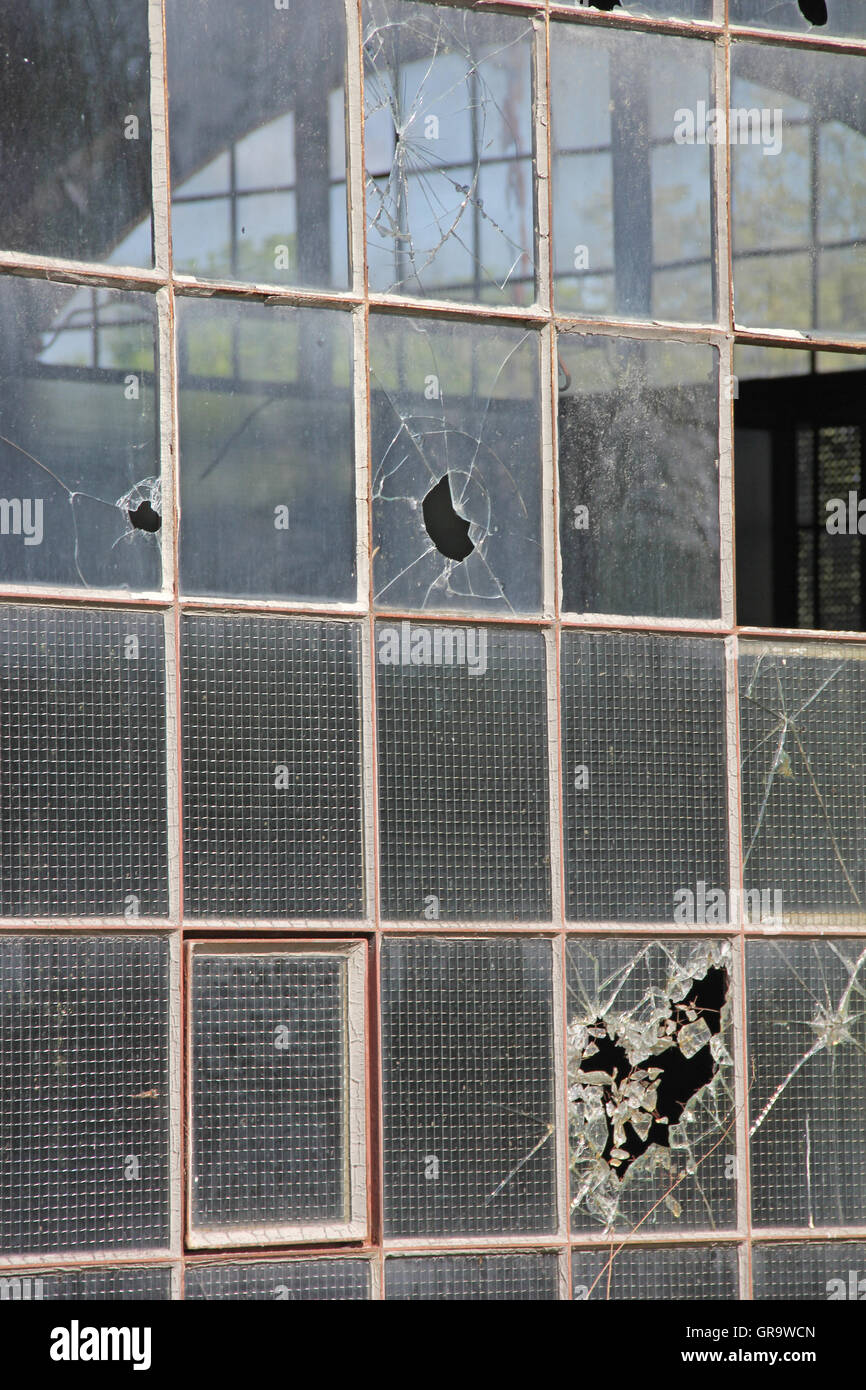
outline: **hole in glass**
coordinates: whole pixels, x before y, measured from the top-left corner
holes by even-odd
[[[449,476],[447,472],[424,497],[422,507],[425,527],[437,550],[448,558],[457,561],[465,560],[475,550],[475,543],[469,538],[470,522],[455,509]]]

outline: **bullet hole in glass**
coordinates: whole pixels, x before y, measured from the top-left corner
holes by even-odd
[[[470,522],[456,510],[452,496],[449,476],[447,472],[424,497],[422,507],[425,527],[437,550],[448,558],[457,561],[465,560],[475,549],[475,543],[469,538]]]
[[[150,533],[156,533],[161,528],[161,516],[154,509],[148,500],[143,500],[137,507],[128,509],[129,521],[134,528]]]

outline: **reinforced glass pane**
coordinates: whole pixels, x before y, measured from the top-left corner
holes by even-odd
[[[376,624],[380,855],[380,895],[383,916],[392,919],[545,920],[551,914],[547,744],[547,707],[544,639],[540,633],[521,629],[434,627],[406,622]]]
[[[753,1221],[756,1226],[835,1227],[862,1221],[866,1202],[866,1073],[862,1064],[866,1043],[865,975],[866,945],[854,937],[821,940],[747,941],[747,978],[751,1179]]]
[[[732,955],[728,942],[605,938],[571,938],[567,948],[567,1038],[572,1230],[723,1228],[734,1224],[736,1212],[735,1151],[731,1012]]]
[[[390,1300],[415,1301],[549,1301],[558,1299],[558,1254],[529,1252],[522,1254],[484,1255],[451,1255],[393,1258],[386,1260],[386,1298]]]
[[[699,1301],[724,1301],[738,1299],[737,1249],[732,1246],[685,1246],[681,1247],[617,1248],[612,1259],[607,1250],[572,1250],[572,1295],[575,1300]]]
[[[168,911],[167,793],[166,789],[164,631],[161,614],[131,610],[54,608],[4,605],[0,611],[0,914],[18,917],[116,917],[165,916]]]
[[[165,937],[128,935],[28,937],[9,935],[0,938],[0,1250],[7,1254],[163,1247],[169,1239],[169,950]]]
[[[185,898],[187,912],[196,917],[291,918],[361,915],[363,908],[363,852],[361,834],[359,631],[352,623],[219,616],[187,615],[182,625],[184,774]]]
[[[370,1265],[365,1259],[316,1259],[308,1260],[206,1264],[187,1264],[185,1275],[185,1300],[279,1301],[332,1301],[365,1300],[370,1298]]]
[[[382,950],[382,1031],[385,1232],[387,1236],[541,1233],[553,1230],[556,1222],[551,944],[539,940],[411,938],[386,938]]]
[[[83,1267],[76,1269],[53,1270],[40,1268],[17,1272],[4,1271],[0,1276],[0,1300],[45,1301],[170,1301],[172,1272],[169,1266],[140,1265],[121,1267]]]
[[[829,1243],[811,1242],[756,1245],[752,1252],[753,1298],[757,1300],[812,1301],[864,1300],[866,1296],[866,1243],[836,1241]]]
[[[562,636],[562,714],[565,853],[567,916],[574,921],[727,922],[728,859],[725,753],[724,647],[720,641],[571,631]]]

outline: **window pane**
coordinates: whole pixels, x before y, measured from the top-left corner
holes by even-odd
[[[222,300],[177,300],[179,329],[181,464],[181,577],[184,593],[248,597],[352,601],[356,598],[355,500],[352,386],[352,316],[323,309],[265,307]]]
[[[243,1301],[331,1301],[362,1300],[370,1298],[370,1266],[367,1260],[357,1259],[324,1259],[280,1261],[245,1261],[237,1263],[203,1264],[187,1264],[185,1276],[185,1296],[187,1300],[199,1299]]]
[[[586,613],[712,618],[720,615],[718,456],[718,354],[715,348],[701,345],[559,333],[558,428],[563,607],[567,610]]]
[[[531,100],[532,96],[532,27],[523,18],[472,14],[454,8],[396,0],[364,0],[368,260],[371,289],[425,297],[523,304],[534,300],[534,252]]]
[[[3,351],[0,357],[0,579],[5,582],[86,587],[156,589],[161,583],[160,529],[162,516],[155,365],[155,305],[152,295],[70,286],[8,276],[0,278],[0,318],[3,324]]]
[[[558,1253],[529,1253],[490,1255],[465,1255],[393,1258],[386,1260],[386,1298],[390,1300],[415,1301],[548,1301],[558,1299]]]
[[[866,1244],[836,1241],[829,1243],[810,1241],[801,1243],[785,1243],[754,1246],[752,1255],[753,1277],[753,1297],[757,1300],[812,1301],[863,1300],[866,1289]]]
[[[170,114],[174,269],[200,277],[343,289],[349,284],[343,103],[346,51],[345,7],[342,0],[316,0],[315,4],[276,6],[253,0],[186,0],[166,7]]]
[[[99,1267],[86,1266],[76,1269],[53,1270],[40,1267],[18,1272],[5,1270],[0,1275],[0,1300],[89,1301],[166,1301],[171,1299],[172,1269],[165,1266],[139,1265],[135,1266]]]
[[[541,471],[539,334],[493,323],[477,325],[376,315],[371,318],[371,405],[375,600],[380,606],[399,610],[432,608],[474,612],[528,613],[541,611]]]
[[[738,1299],[738,1268],[736,1246],[685,1246],[664,1248],[617,1248],[612,1255],[608,1250],[572,1250],[572,1295],[575,1300],[700,1301],[722,1301]]]
[[[753,27],[809,33],[818,38],[833,35],[856,37],[866,37],[866,17],[861,0],[729,0],[729,17],[732,24],[741,24]]]
[[[712,20],[713,0],[555,0],[556,4],[571,5],[577,8],[599,11],[610,11],[614,6],[625,14],[638,16],[642,15],[663,18],[682,18],[696,20]]]

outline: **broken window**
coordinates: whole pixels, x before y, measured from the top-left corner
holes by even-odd
[[[866,1197],[866,1075],[862,1061],[866,1044],[866,941],[841,937],[822,940],[751,940],[746,942],[752,1214],[755,1226],[815,1228],[850,1225],[861,1220]]]
[[[155,303],[152,295],[66,285],[9,276],[0,279],[0,313],[3,323],[3,347],[0,356],[0,577],[5,583],[156,590],[161,584],[161,496],[155,364]]]
[[[552,1232],[556,1224],[553,998],[552,949],[549,941],[500,937],[492,938],[390,937],[382,943],[382,1060],[384,1132],[384,1215],[386,1236],[483,1235]]]
[[[710,322],[714,315],[714,278],[711,263],[711,146],[682,138],[687,132],[684,114],[712,107],[712,45],[676,37],[559,23],[551,25],[551,82],[553,241],[556,307],[560,313]]]
[[[721,644],[709,639],[607,633],[563,632],[561,648],[564,842],[567,917],[571,920],[718,923],[727,921],[728,864],[725,747],[724,653]]]
[[[571,5],[576,8],[606,12],[616,12],[624,15],[647,16],[666,18],[679,18],[710,21],[713,17],[713,0],[555,0],[558,4]]]
[[[352,386],[352,323],[350,315],[325,309],[238,304],[229,300],[185,300],[178,301],[181,511],[180,548],[181,581],[185,593],[352,601],[356,597],[355,510]]]
[[[345,288],[349,284],[344,91],[346,52],[346,11],[342,0],[316,0],[315,4],[262,5],[258,0],[186,0],[166,7],[172,179],[172,233],[175,270],[206,278]]]
[[[759,1244],[752,1249],[753,1298],[757,1300],[812,1301],[865,1300],[866,1296],[866,1243],[849,1241],[810,1242]]]
[[[567,948],[567,1044],[571,1228],[576,1231],[598,1228],[630,1232],[694,1227],[722,1229],[734,1223],[736,1194],[731,1021],[731,945],[726,941],[570,938]]]
[[[537,613],[541,606],[541,393],[538,333],[517,327],[374,315],[370,335],[374,590],[377,605],[398,610],[431,608],[473,612]]]
[[[197,1263],[188,1265],[185,1276],[184,1299],[310,1301],[364,1300],[370,1298],[371,1274],[369,1261],[356,1258],[325,1258],[307,1260],[222,1262],[218,1264]]]
[[[866,37],[866,17],[861,0],[729,0],[730,23],[769,29],[855,37]]]
[[[523,1253],[484,1255],[449,1255],[389,1258],[385,1265],[385,1297],[390,1300],[415,1301],[545,1301],[558,1299],[559,1271],[559,1253],[527,1252]]]
[[[646,1247],[615,1247],[612,1252],[607,1249],[573,1249],[571,1257],[572,1273],[572,1298],[579,1301],[600,1300],[712,1301],[733,1300],[739,1298],[738,1259],[736,1246],[714,1245],[708,1246]]]
[[[563,607],[577,613],[720,617],[718,437],[718,350],[710,345],[559,332],[558,430]]]
[[[864,67],[860,56],[742,42],[732,45],[731,183],[734,292],[737,323],[862,337],[866,299],[866,196],[866,129],[864,125]]]
[[[424,625],[383,621],[376,624],[376,642],[381,910],[389,920],[547,920],[551,916],[548,782],[546,658],[542,634],[524,629]]]
[[[373,290],[439,298],[522,304],[534,301],[534,202],[532,168],[532,26],[524,18],[473,14],[458,8],[393,0],[364,0],[365,128],[367,191],[367,246],[370,286]]]
[[[742,788],[742,848],[744,889],[761,894],[760,920],[835,923],[842,915],[858,922],[866,921],[866,777],[866,665],[862,649],[811,643],[807,645],[742,643],[739,657]]]
[[[186,807],[184,861],[186,910],[192,917],[293,918],[356,917],[363,911],[363,855],[361,833],[360,702],[359,684],[360,636],[356,624],[245,616],[186,614],[182,624],[183,775]]]

